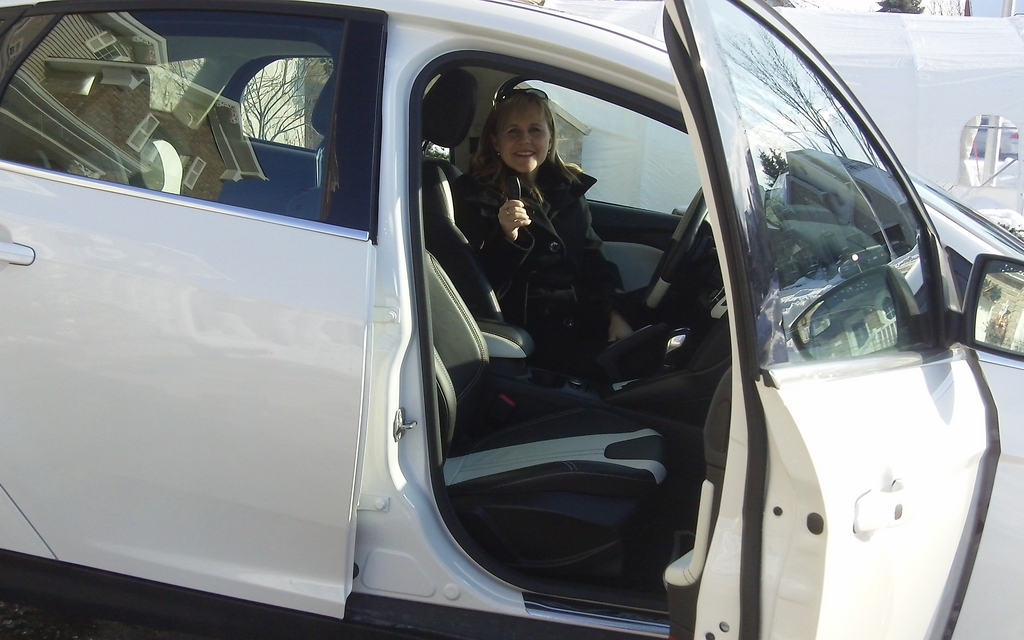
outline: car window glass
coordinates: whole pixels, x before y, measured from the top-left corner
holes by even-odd
[[[997,115],[981,115],[973,118],[965,125],[962,131],[960,148],[959,185],[971,187],[996,187],[1016,190],[1019,173],[1018,151],[1019,135],[1016,125],[1008,119]]]
[[[272,61],[255,74],[246,85],[240,102],[243,133],[252,138],[315,150],[320,146],[325,132],[318,131],[313,122],[314,107],[317,103],[324,87],[333,73],[333,59],[327,57],[283,58]]]
[[[64,15],[16,71],[0,103],[0,158],[50,170],[146,189],[311,220],[320,220],[324,180],[324,153],[318,153],[331,119],[332,90],[326,108],[316,109],[321,92],[335,71],[335,58],[341,50],[344,22],[330,19],[233,13],[168,11]],[[26,42],[37,24],[31,19],[11,30],[4,42]]]
[[[909,200],[854,119],[824,81],[777,36],[736,7],[726,3],[714,3],[714,17],[751,154],[746,167],[756,185],[753,206],[759,213],[757,235],[766,240],[771,259],[750,266],[768,286],[757,297],[763,365],[789,360],[842,358],[911,347],[922,343],[917,327],[925,325],[911,320],[925,300],[917,248],[919,233]]]
[[[20,20],[10,28],[9,32],[5,33],[0,48],[0,78],[5,77],[14,64],[18,62],[19,58],[28,47],[34,38],[45,28],[53,16],[34,16]]]
[[[546,82],[531,81],[529,85],[543,90],[548,95],[557,120],[558,148],[560,156],[567,161],[578,165],[599,181],[587,193],[589,200],[655,211],[667,212],[685,208],[700,187],[699,177],[687,134],[644,115],[595,97]]]

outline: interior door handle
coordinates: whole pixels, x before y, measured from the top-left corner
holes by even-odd
[[[908,520],[908,500],[911,496],[900,480],[895,480],[890,491],[872,490],[860,496],[855,503],[853,529],[855,533],[863,533],[896,526]]]
[[[35,251],[30,247],[24,245],[8,242],[0,241],[0,261],[7,262],[11,264],[27,266],[33,263],[35,258]]]

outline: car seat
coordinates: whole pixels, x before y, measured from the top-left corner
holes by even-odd
[[[445,484],[450,501],[463,526],[479,545],[505,565],[528,573],[568,576],[616,577],[623,574],[625,553],[624,536],[634,511],[667,476],[663,437],[659,432],[612,411],[580,406],[491,430],[481,421],[482,395],[491,362],[480,328],[437,259],[427,253],[426,276],[433,336],[434,366]]]
[[[503,320],[496,295],[466,238],[455,224],[454,205],[450,183],[462,173],[453,163],[443,159],[425,156],[422,163],[422,203],[425,247],[441,264],[475,317],[479,319]],[[450,149],[459,145],[467,134],[475,116],[477,93],[477,82],[473,75],[460,67],[443,71],[430,86],[422,102],[424,148],[429,143]]]

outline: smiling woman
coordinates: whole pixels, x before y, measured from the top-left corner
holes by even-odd
[[[558,154],[554,118],[546,93],[535,89],[517,89],[510,85],[501,88],[482,128],[479,147],[472,160],[472,171],[454,182],[455,221],[466,235],[499,299],[508,320],[529,330],[538,347],[530,362],[594,380],[602,376],[596,362],[597,355],[607,344],[631,335],[633,331],[616,305],[616,292],[622,292],[622,280],[617,268],[603,253],[601,240],[592,228],[591,214],[584,194],[596,181],[576,166],[566,164]]]

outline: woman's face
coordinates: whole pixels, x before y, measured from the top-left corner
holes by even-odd
[[[551,148],[551,133],[542,108],[535,105],[528,105],[523,108],[512,111],[499,125],[498,130],[492,141],[502,160],[510,168],[533,179],[538,169],[545,161]]]

